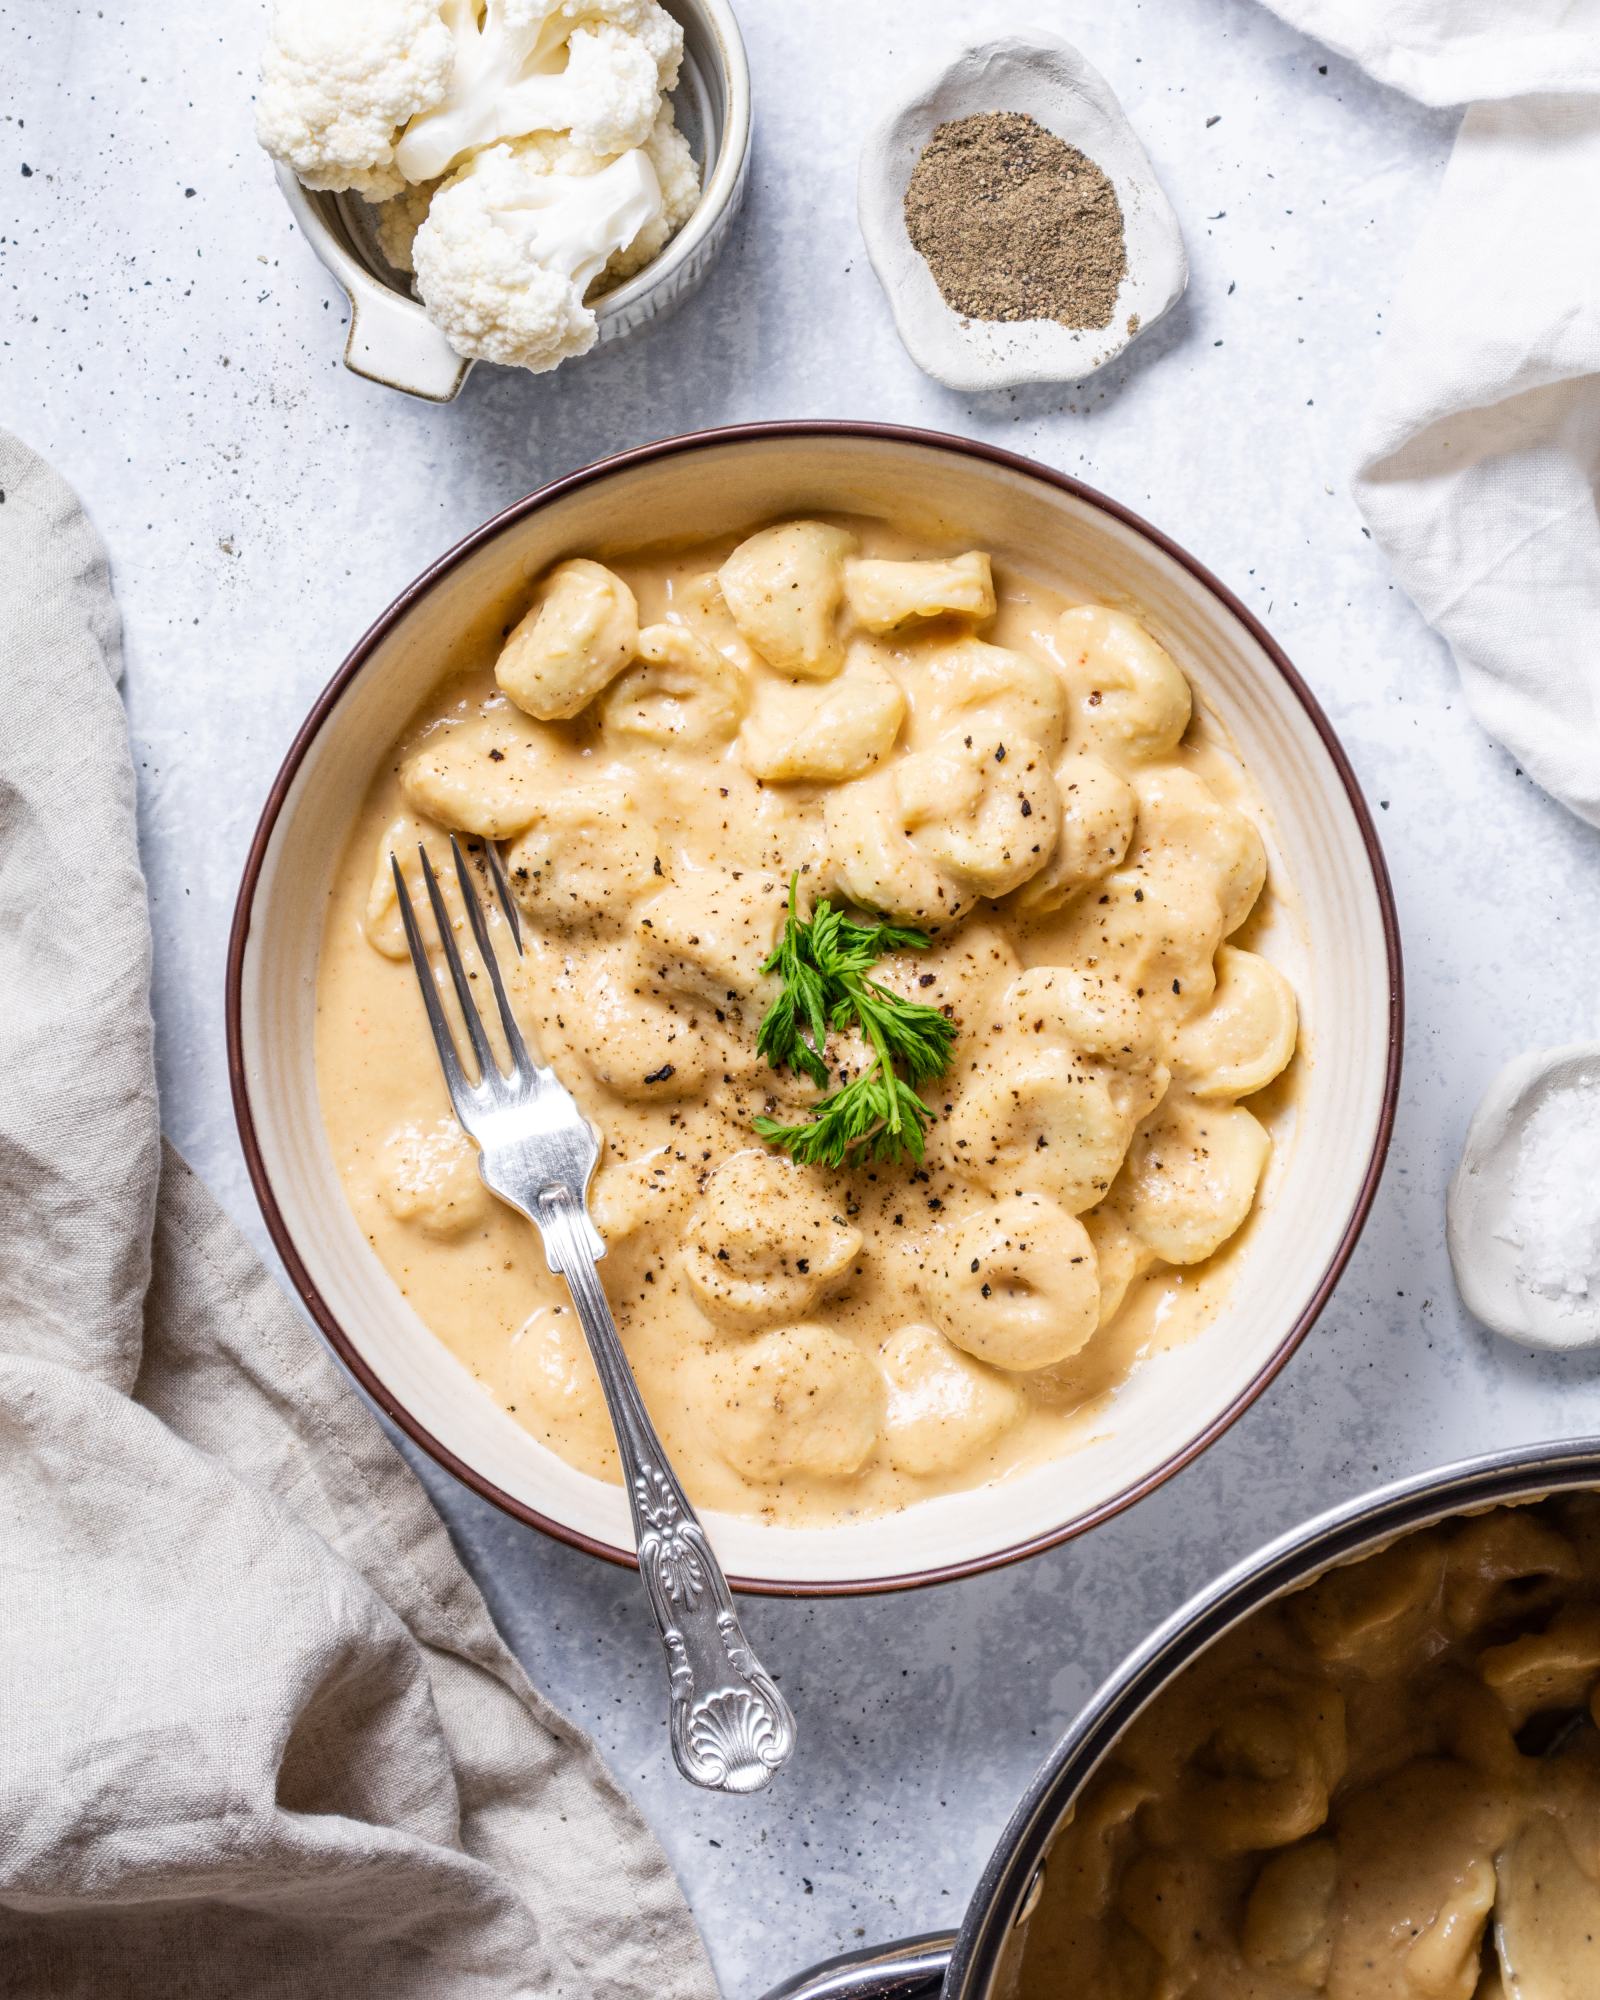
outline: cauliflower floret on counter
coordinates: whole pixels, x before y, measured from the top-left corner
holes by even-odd
[[[407,179],[395,162],[395,141],[401,129],[418,113],[437,102],[447,88],[456,58],[456,41],[435,0],[276,0],[262,61],[257,106],[257,137],[264,150],[291,167],[305,186],[322,189],[355,189],[375,200],[397,193]]]
[[[544,372],[592,348],[599,334],[595,316],[583,301],[588,288],[616,252],[662,215],[661,191],[647,153],[634,148],[592,175],[550,172],[542,150],[499,145],[479,154],[436,194],[412,247],[417,285],[424,306],[459,354]]]

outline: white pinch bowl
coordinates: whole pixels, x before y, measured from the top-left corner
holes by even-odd
[[[685,56],[673,97],[677,120],[701,166],[702,190],[694,212],[651,262],[593,302],[600,343],[617,341],[669,313],[699,289],[727,240],[746,193],[751,133],[751,88],[744,46],[729,0],[661,0],[685,30]],[[285,165],[276,169],[280,188],[308,245],[346,293],[351,312],[343,362],[354,374],[421,399],[443,403],[454,400],[475,363],[458,354],[412,293],[409,277],[389,266],[380,249],[369,205],[358,195],[307,189]]]
[[[1039,30],[1025,30],[973,45],[931,77],[869,136],[861,157],[858,185],[859,218],[870,260],[887,295],[902,342],[921,369],[951,389],[970,392],[1080,379],[1105,366],[1166,313],[1184,292],[1189,271],[1179,222],[1138,138],[1106,80],[1073,45]],[[1001,323],[964,319],[945,303],[926,261],[910,242],[903,201],[915,162],[938,126],[951,120],[995,111],[1025,113],[1101,167],[1115,187],[1123,216],[1128,267],[1107,327],[1075,330],[1047,320]]]
[[[930,546],[989,548],[999,563],[1080,597],[1133,607],[1191,676],[1199,705],[1237,752],[1270,809],[1264,832],[1276,879],[1293,887],[1260,947],[1281,963],[1299,992],[1305,1032],[1293,1130],[1285,1131],[1232,1288],[1217,1318],[1188,1342],[1143,1362],[1102,1411],[1081,1449],[993,1484],[916,1503],[895,1514],[827,1527],[787,1527],[723,1513],[705,1517],[729,1577],[742,1589],[821,1596],[902,1588],[989,1569],[1091,1528],[1161,1483],[1225,1430],[1277,1373],[1316,1318],[1355,1243],[1376,1189],[1398,1092],[1401,979],[1394,907],[1371,818],[1331,728],[1289,663],[1247,611],[1193,559],[1121,507],[1049,468],[968,440],[865,424],[801,423],[705,432],[632,451],[558,480],[475,531],[407,590],[358,644],[312,709],[273,785],[249,856],[230,940],[227,998],[231,1082],[246,1157],[271,1235],[306,1304],[358,1381],[402,1428],[468,1484],[518,1518],[604,1558],[634,1562],[624,1493],[567,1465],[509,1417],[417,1317],[372,1251],[346,1201],[321,1119],[314,1056],[317,967],[330,888],[361,802],[404,721],[445,676],[488,655],[548,564],[579,553],[615,557],[648,545],[715,537],[774,516],[837,509],[890,521]]]
[[[1549,1096],[1588,1077],[1600,1077],[1600,1042],[1584,1042],[1523,1054],[1504,1067],[1489,1085],[1472,1119],[1447,1199],[1447,1242],[1458,1291],[1469,1312],[1491,1331],[1527,1346],[1558,1351],[1600,1348],[1600,1293],[1567,1308],[1520,1281],[1519,1246],[1502,1233],[1508,1223],[1522,1137],[1529,1120]]]

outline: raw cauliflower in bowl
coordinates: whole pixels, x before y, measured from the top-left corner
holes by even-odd
[[[259,142],[309,188],[356,194],[373,206],[376,237],[392,267],[412,275],[421,304],[460,355],[543,372],[591,349],[599,335],[593,300],[650,261],[691,215],[700,196],[700,173],[669,102],[683,56],[683,29],[655,0],[276,0],[262,66],[257,121]]]

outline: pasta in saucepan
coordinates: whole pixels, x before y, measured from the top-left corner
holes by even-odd
[[[1582,1730],[1560,1747],[1562,1725],[1600,1713],[1600,1497],[1582,1493],[1419,1531],[1257,1612],[1204,1653],[1134,1722],[1078,1801],[1053,1847],[1012,1990],[1023,2000],[1082,1995],[1104,2000],[1440,2000],[1558,2000],[1600,1992],[1600,1735]],[[1495,1930],[1522,1984],[1501,1987]]]

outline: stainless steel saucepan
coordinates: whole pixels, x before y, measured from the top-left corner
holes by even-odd
[[[959,1932],[912,1939],[835,1959],[772,1990],[770,2000],[1011,2000],[1021,1949],[1053,1838],[1087,1783],[1138,1714],[1196,1657],[1268,1601],[1306,1585],[1331,1566],[1384,1545],[1403,1533],[1502,1503],[1534,1500],[1572,1489],[1600,1489],[1600,1437],[1524,1448],[1447,1467],[1388,1486],[1329,1512],[1267,1546],[1189,1602],[1111,1676],[1049,1756],[1012,1815],[977,1885]]]

